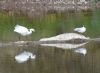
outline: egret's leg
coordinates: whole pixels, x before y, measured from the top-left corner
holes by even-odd
[[[25,41],[27,41],[28,37],[26,35],[25,37]]]
[[[20,34],[18,37],[19,41],[21,40]]]

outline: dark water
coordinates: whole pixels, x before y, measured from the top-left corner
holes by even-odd
[[[100,42],[91,42],[79,47],[80,48],[86,48],[87,52],[84,56],[83,54],[74,52],[75,49],[79,49],[78,48],[74,48],[70,49],[68,47],[65,49],[54,47],[50,47],[38,45],[31,45],[25,46],[27,45],[19,46],[6,46],[0,47],[0,73],[100,73],[100,51]],[[41,17],[37,17],[33,19],[30,19],[24,16],[10,16],[5,13],[0,12],[0,42],[9,42],[16,41],[20,40],[18,38],[19,35],[13,31],[14,29],[14,27],[17,23],[27,27],[36,29],[36,32],[35,32],[27,38],[23,37],[21,37],[21,40],[38,40],[41,38],[45,37],[49,37],[63,33],[69,32],[67,33],[73,32],[73,30],[75,27],[79,27],[84,25],[87,29],[88,30],[84,33],[82,34],[88,37],[93,38],[100,37],[100,10],[93,10],[95,11],[91,11],[76,13],[67,13],[53,14],[49,14]],[[19,54],[24,51],[28,51],[36,55],[36,58],[34,59],[30,59],[27,61],[22,63],[18,63],[15,59],[15,56]]]

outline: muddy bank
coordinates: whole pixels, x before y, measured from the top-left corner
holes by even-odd
[[[96,7],[99,8],[100,8],[100,1],[96,3]]]
[[[92,2],[91,0],[86,1],[84,0],[71,0],[73,1],[69,0],[14,0],[16,1],[12,0],[7,0],[5,1],[0,1],[0,9],[1,11],[5,11],[6,12],[10,14],[8,15],[13,15],[14,13],[27,15],[27,16],[31,17],[35,15],[39,15],[48,13],[57,12],[67,11],[71,10],[75,11],[88,10],[92,10],[93,7]]]

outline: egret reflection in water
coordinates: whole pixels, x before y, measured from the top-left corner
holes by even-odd
[[[74,52],[82,54],[85,56],[87,53],[87,52],[86,48],[77,48],[79,49],[75,49]]]
[[[21,53],[20,54],[15,56],[15,59],[17,63],[23,63],[29,60],[30,59],[35,59],[36,57],[36,55],[34,55],[30,52],[25,51]]]

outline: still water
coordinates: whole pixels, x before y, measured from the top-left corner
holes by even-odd
[[[0,73],[100,73],[100,50],[100,42],[89,42],[85,44],[78,47],[70,48],[67,45],[66,48],[52,47],[37,45],[29,45],[13,46],[15,45],[10,46],[6,46],[0,47]],[[25,16],[17,16],[19,15],[9,16],[8,14],[1,12],[0,13],[0,43],[5,42],[7,42],[6,43],[19,41],[19,35],[13,31],[16,24],[19,24],[26,27],[30,28],[34,28],[36,31],[26,38],[27,37],[21,37],[21,40],[27,40],[36,41],[42,38],[46,37],[50,37],[64,33],[69,33],[74,32],[73,29],[77,27],[80,27],[84,25],[87,29],[88,30],[84,33],[82,34],[84,35],[91,38],[99,38],[100,36],[100,10],[96,9],[98,10],[91,11],[79,12],[70,12],[56,13],[49,14],[39,17],[35,17],[32,19],[28,18]],[[33,59],[29,59],[26,61],[22,63],[18,63],[15,58],[15,56],[16,56],[23,52],[24,51],[31,52],[36,57]],[[80,48],[85,48],[86,53],[85,54],[78,52],[76,52],[74,51]]]

